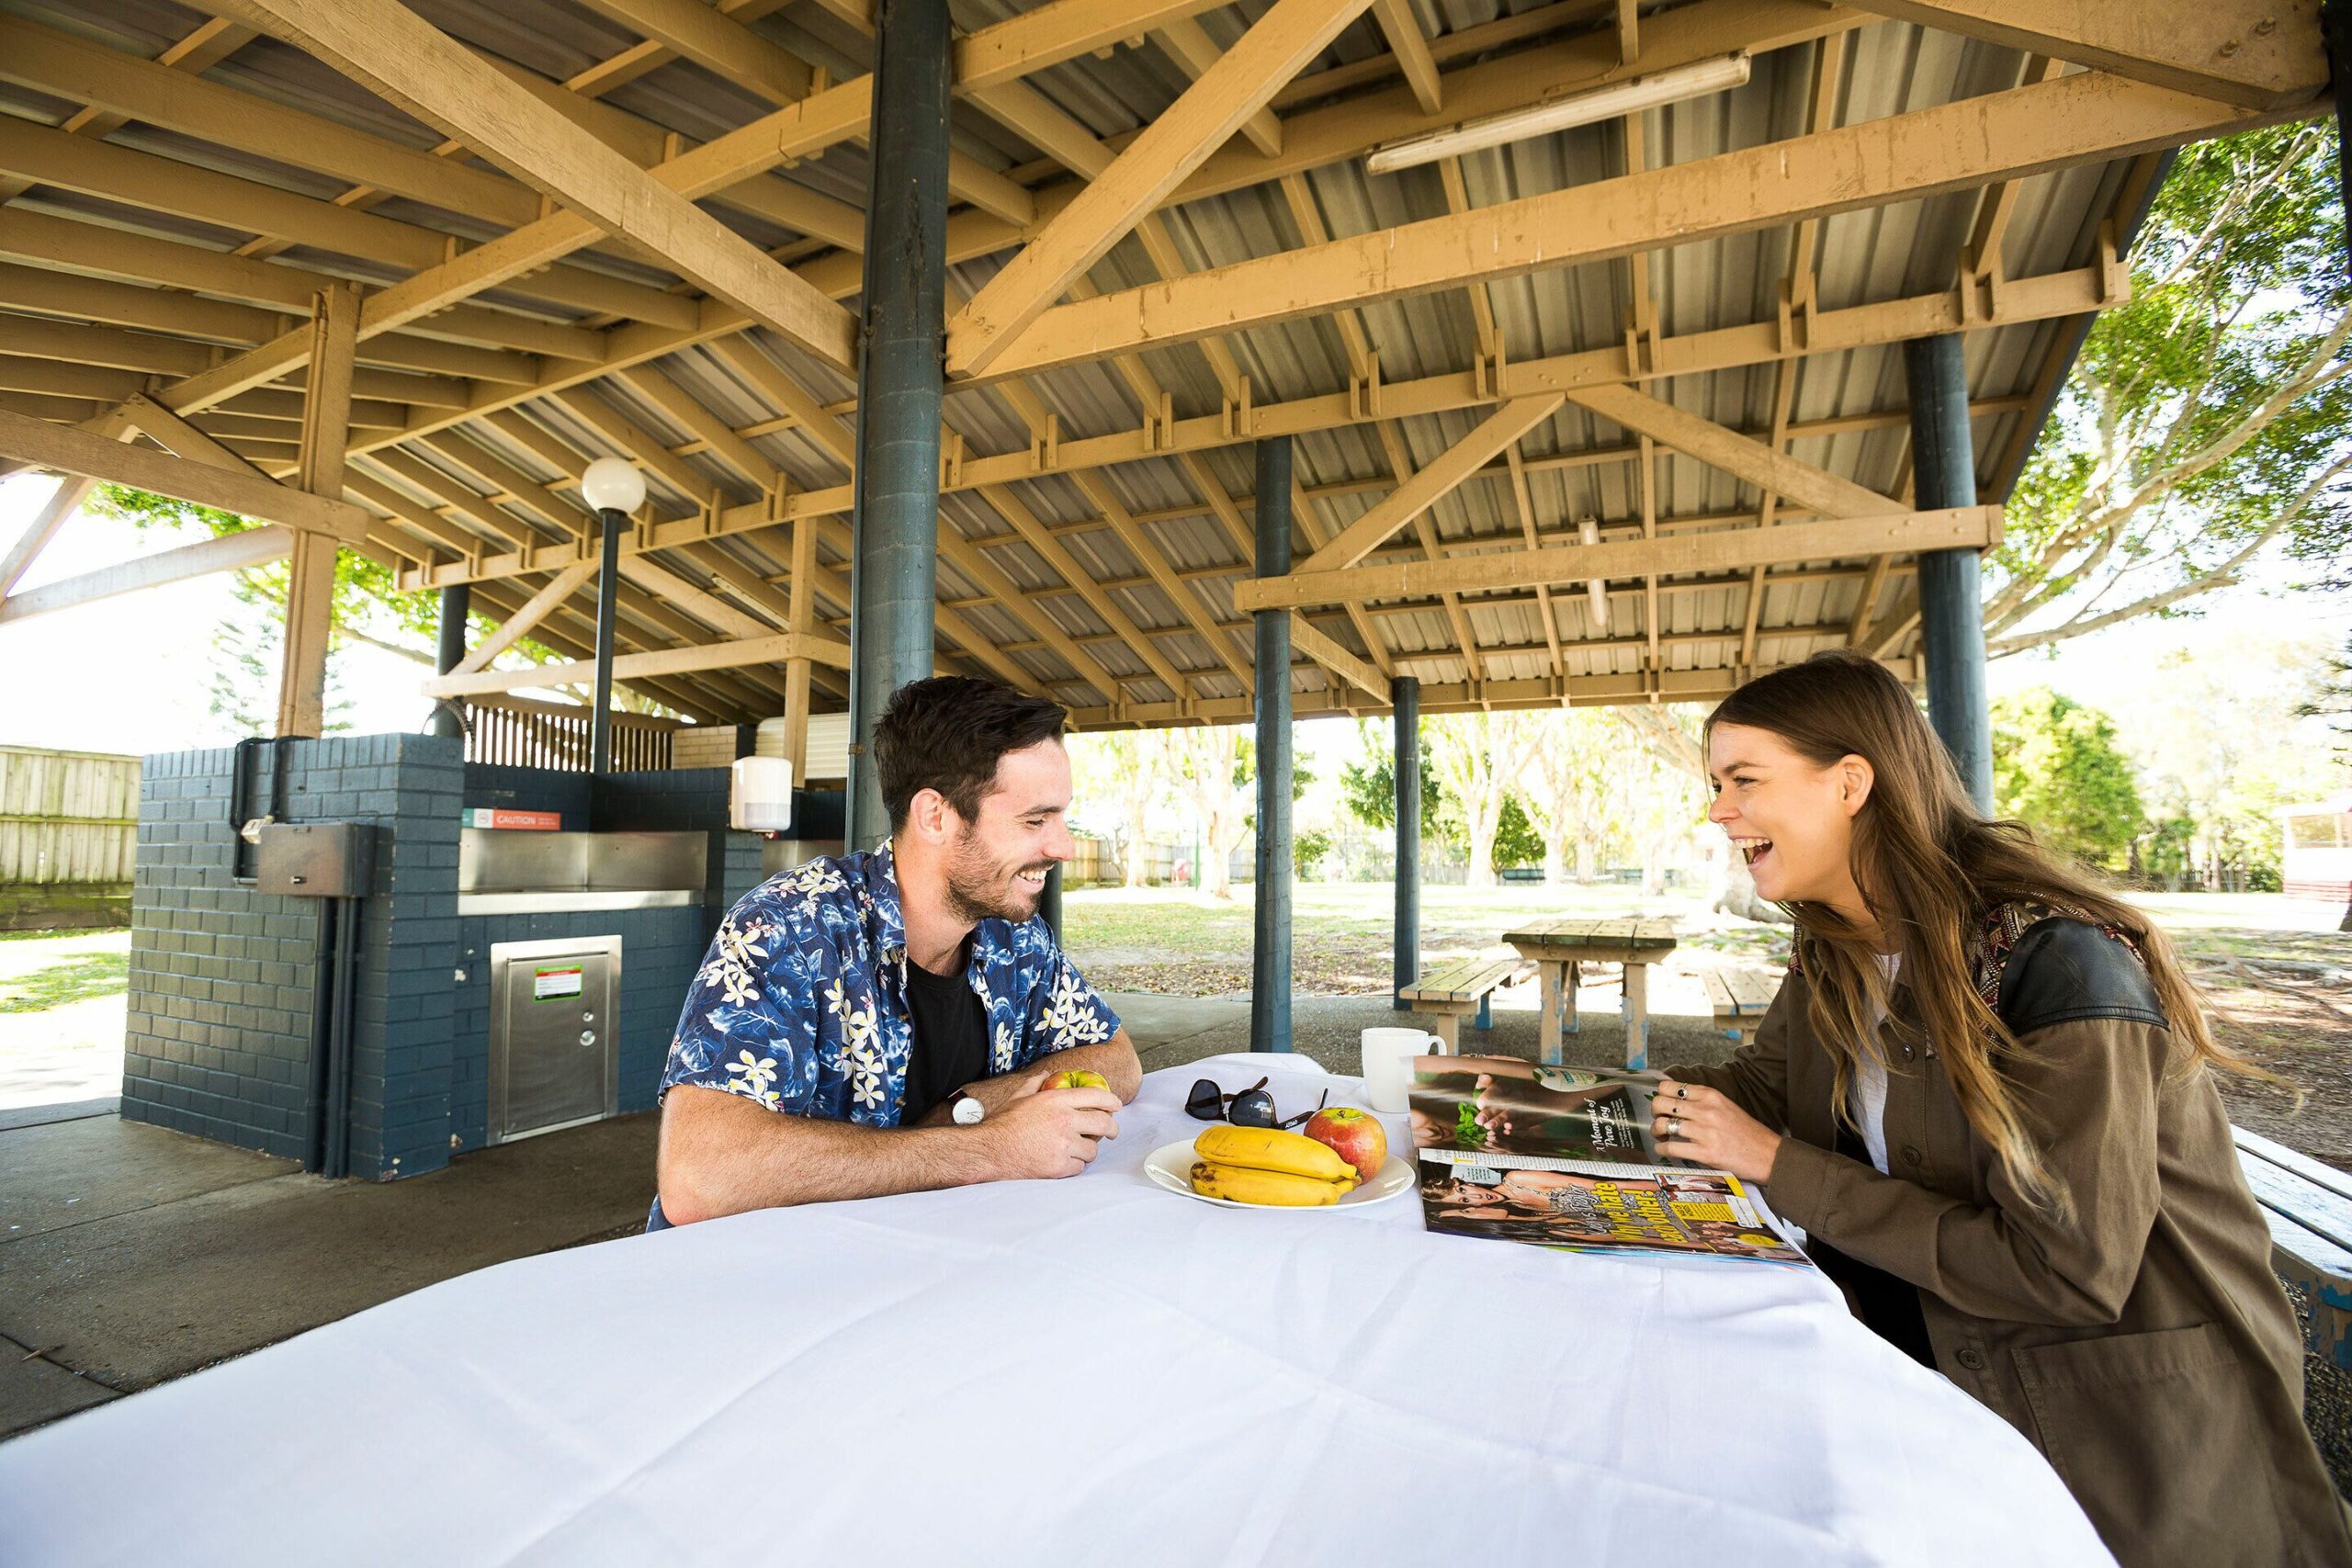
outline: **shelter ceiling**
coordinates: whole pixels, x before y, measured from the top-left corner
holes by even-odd
[[[2191,42],[2255,12],[2235,0],[2066,7],[2071,56],[2030,53],[2030,10],[1998,0],[1906,0],[1867,10],[1794,0],[1404,0],[1322,6],[1337,28],[1231,136],[1197,148],[1159,202],[1105,199],[1204,98],[1191,88],[1275,8],[1261,0],[959,0],[950,316],[965,310],[944,434],[940,661],[1048,691],[1088,725],[1240,718],[1249,713],[1251,436],[1297,437],[1295,558],[1374,531],[1355,566],[1507,561],[1532,549],[1663,542],[1815,520],[1820,508],[1759,485],[1909,504],[1901,340],[1965,330],[1982,490],[2004,497],[2161,175],[2163,146],[2301,112],[2315,99],[2301,14],[2231,70],[2183,64],[2144,14],[2179,12]],[[619,607],[621,649],[642,655],[788,634],[797,593],[820,640],[845,634],[854,379],[809,327],[858,289],[870,14],[861,0],[413,0],[407,7],[541,107],[714,217],[723,232],[689,242],[576,216],[578,179],[490,155],[271,33],[297,0],[195,10],[163,0],[0,1],[0,413],[95,428],[141,396],[280,482],[298,474],[311,299],[337,278],[364,285],[343,502],[367,514],[363,547],[414,588],[472,581],[478,609],[576,659],[593,643],[592,535],[575,478],[595,456],[628,457],[650,479]],[[1343,657],[1294,669],[1300,715],[1381,707],[1340,666],[1420,678],[1430,709],[1707,697],[1753,670],[1852,644],[1911,666],[1910,556],[1903,550],[1612,575],[1600,611],[1581,580],[1510,582],[1474,566],[1445,590],[1316,601],[1299,612]],[[1741,48],[1752,79],[1735,90],[1374,177],[1363,155],[1396,137]],[[771,664],[701,668],[683,653],[627,684],[699,720],[776,713],[787,682]],[[1577,259],[1496,268],[1443,249],[1498,210]],[[1709,227],[1708,179],[1746,153],[1797,171],[1740,220]],[[1578,395],[1624,384],[1713,433],[1631,429]],[[1032,310],[1055,257],[1013,262],[1037,238],[1101,256]],[[1414,235],[1413,273],[1345,283],[1344,268]],[[2053,152],[2004,161],[1995,131],[2047,123]],[[778,277],[809,302],[781,332],[763,319]],[[1423,469],[1436,499],[1415,516],[1382,503]],[[815,705],[841,705],[842,672],[814,660]],[[1498,406],[1529,410],[1513,438],[1489,442]],[[111,433],[169,448],[155,418]],[[1609,237],[1580,254],[1579,214]]]

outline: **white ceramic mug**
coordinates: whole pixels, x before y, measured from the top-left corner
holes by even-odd
[[[1371,1110],[1392,1114],[1407,1111],[1413,1080],[1413,1061],[1425,1055],[1447,1053],[1446,1043],[1440,1036],[1417,1029],[1396,1027],[1364,1029],[1362,1034],[1362,1064]]]

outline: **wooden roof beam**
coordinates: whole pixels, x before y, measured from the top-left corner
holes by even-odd
[[[1401,481],[1390,495],[1294,570],[1303,572],[1328,572],[1352,566],[1531,430],[1557,412],[1563,400],[1557,395],[1540,395],[1511,400],[1430,464]]]
[[[125,485],[260,521],[276,523],[354,544],[366,539],[370,520],[362,509],[341,501],[311,495],[247,472],[242,473],[110,439],[96,433],[0,412],[0,457],[53,471]]]
[[[1373,10],[1380,29],[1388,42],[1399,71],[1404,75],[1421,110],[1434,115],[1442,109],[1442,94],[1439,68],[1408,0],[1374,0]],[[1280,149],[1261,148],[1271,154]]]
[[[1986,548],[1998,545],[2002,536],[2000,507],[1982,506],[1782,525],[1772,529],[1747,527],[1611,543],[1475,555],[1456,553],[1445,559],[1241,581],[1234,588],[1236,608],[1250,611],[1416,594],[1464,593],[1494,589],[1731,569],[1789,560],[1813,560],[1956,547]]]
[[[2265,0],[1869,0],[1869,9],[1929,28],[2052,56],[2168,89],[2259,110],[2309,104],[2327,89],[2330,72],[2317,5]]]
[[[1866,516],[1905,509],[1898,502],[1694,414],[1630,386],[1577,389],[1566,394],[1568,400],[1628,430],[1648,437],[1771,492],[1776,492],[1828,517]]]
[[[1017,375],[1442,288],[1617,258],[1668,243],[1690,243],[1807,218],[1883,205],[2246,129],[2264,117],[2092,72],[1848,127],[1217,268],[1185,279],[1055,307],[981,367],[950,349],[950,373]]]
[[[1153,34],[1164,51],[1189,77],[1197,80],[1215,65],[1223,52],[1196,20],[1187,17],[1170,21]],[[1261,152],[1270,155],[1280,153],[1282,137],[1280,120],[1271,108],[1261,107],[1241,122],[1240,130]]]
[[[2128,297],[2128,276],[2110,254],[2090,267],[2011,281],[1991,314],[1966,315],[1956,289],[1815,312],[1806,339],[1795,340],[1768,321],[1660,339],[1659,354],[1674,374],[1695,374],[1907,340],[1912,337],[2017,323],[2093,311]],[[1216,414],[1177,420],[1165,434],[1150,427],[1062,441],[1057,455],[1041,469],[1031,448],[990,457],[967,456],[946,489],[969,490],[1216,447],[1268,435],[1340,428],[1366,423],[1366,414],[1343,392],[1255,407],[1245,423]],[[1508,398],[1621,382],[1626,372],[1623,347],[1607,347],[1505,366],[1498,390]],[[1488,406],[1496,392],[1467,373],[1448,373],[1383,386],[1383,419]],[[762,502],[723,508],[715,527],[717,535],[751,531],[807,516],[844,516],[853,505],[850,486],[842,485],[790,494],[779,518]],[[401,579],[403,590],[506,574],[524,567],[511,555],[474,563],[445,563]],[[660,548],[679,538],[708,536],[700,519],[654,525],[650,547]]]
[[[981,372],[1081,274],[1147,214],[1359,14],[1371,0],[1277,0],[1272,6],[1104,171],[1074,197],[947,324],[949,371],[968,376]]]
[[[1423,683],[1419,704],[1423,714],[1634,704],[1716,702],[1758,671],[1718,668],[1496,681],[1466,684]],[[1070,714],[1072,728],[1081,730],[1249,722],[1255,709],[1254,694],[1186,703],[1131,704],[1122,709],[1078,709]],[[1293,701],[1298,717],[1363,712],[1372,706],[1343,692],[1299,693]],[[1917,659],[1883,659],[1880,661],[1905,683],[1917,683],[1921,671]]]

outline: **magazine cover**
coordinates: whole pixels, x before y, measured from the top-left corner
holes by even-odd
[[[1421,1197],[1428,1228],[1445,1234],[1490,1236],[1570,1250],[1715,1256],[1785,1265],[1809,1266],[1801,1252],[1778,1235],[1755,1198],[1736,1177],[1660,1155],[1650,1134],[1656,1073],[1547,1067],[1513,1058],[1427,1057],[1417,1070],[1408,1112],[1419,1161]]]

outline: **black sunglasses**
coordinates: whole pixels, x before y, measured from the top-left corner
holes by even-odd
[[[1188,1094],[1185,1109],[1193,1118],[1207,1121],[1226,1120],[1238,1126],[1276,1128],[1287,1128],[1308,1121],[1323,1108],[1329,1091],[1326,1088],[1315,1109],[1288,1118],[1280,1118],[1272,1098],[1264,1087],[1271,1079],[1262,1077],[1249,1089],[1228,1096],[1215,1080],[1197,1079]]]

